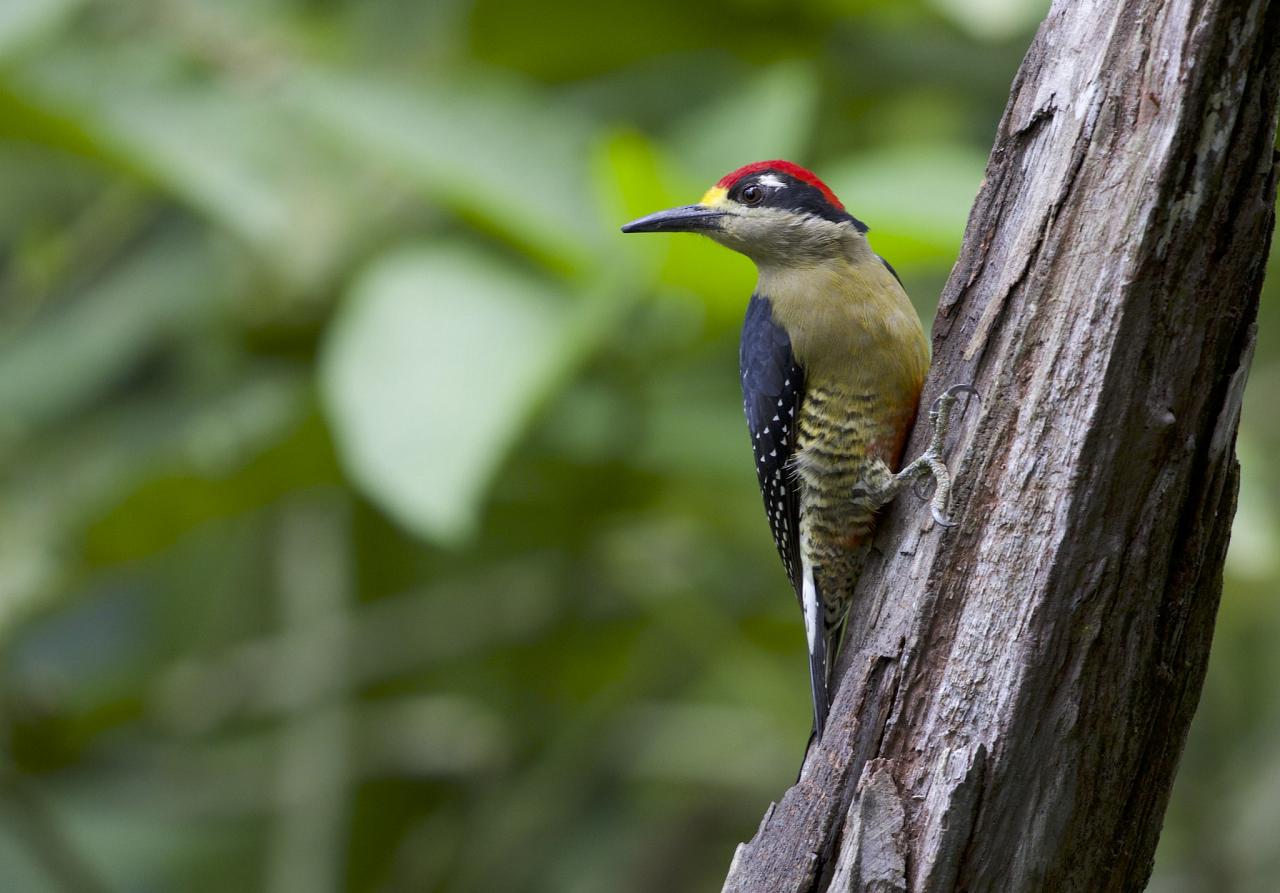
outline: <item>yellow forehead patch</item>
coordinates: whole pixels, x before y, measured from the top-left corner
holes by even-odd
[[[727,190],[717,185],[712,187],[704,194],[699,203],[704,206],[713,207],[724,201],[727,195]]]

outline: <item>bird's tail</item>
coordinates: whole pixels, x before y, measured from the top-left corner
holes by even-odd
[[[811,740],[811,745],[822,738],[828,718],[832,697],[834,667],[841,650],[848,615],[842,617],[835,625],[829,625],[825,615],[825,607],[819,590],[818,595],[819,608],[815,633],[809,651],[809,659],[814,715],[814,733]]]
[[[824,731],[829,709],[829,698],[827,648],[827,638],[823,630],[818,630],[809,652],[810,674],[814,721],[812,730],[807,741],[804,754],[797,777],[798,783],[803,775],[803,768],[811,751],[820,740]]]
[[[818,616],[818,626],[809,648],[809,662],[814,718],[814,741],[820,740],[824,732],[830,705],[829,684],[830,676],[828,638],[820,606]]]
[[[824,732],[829,708],[830,655],[825,602],[813,565],[808,561],[804,561],[802,567],[801,603],[804,614],[811,683],[811,688],[814,717],[814,741],[820,740]]]

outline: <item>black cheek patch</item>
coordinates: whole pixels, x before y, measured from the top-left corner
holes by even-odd
[[[866,233],[869,227],[845,211],[830,204],[820,190],[813,186],[791,177],[774,174],[786,184],[786,188],[774,190],[764,204],[799,213],[806,213],[833,222],[851,223],[860,233]]]

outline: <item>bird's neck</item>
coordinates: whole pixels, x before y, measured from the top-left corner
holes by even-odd
[[[928,347],[918,315],[897,279],[861,238],[847,253],[798,265],[760,265],[758,293],[770,300],[774,317],[790,335],[793,354],[804,369],[808,383],[847,388],[862,393],[877,393],[897,403],[915,404],[928,366]]]

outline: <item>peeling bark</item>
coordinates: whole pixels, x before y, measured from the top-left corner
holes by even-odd
[[[956,423],[951,450],[958,528],[936,530],[918,502],[902,498],[882,520],[875,557],[860,582],[841,662],[842,677],[825,739],[810,751],[800,778],[735,855],[724,891],[1137,891],[1145,886],[1178,758],[1203,684],[1238,482],[1234,445],[1275,205],[1274,141],[1280,74],[1280,0],[1075,0],[1055,3],[1018,72],[959,257],[933,323],[935,357],[924,404],[948,384],[975,381],[985,402]],[[909,455],[923,447],[927,426],[918,424]]]

